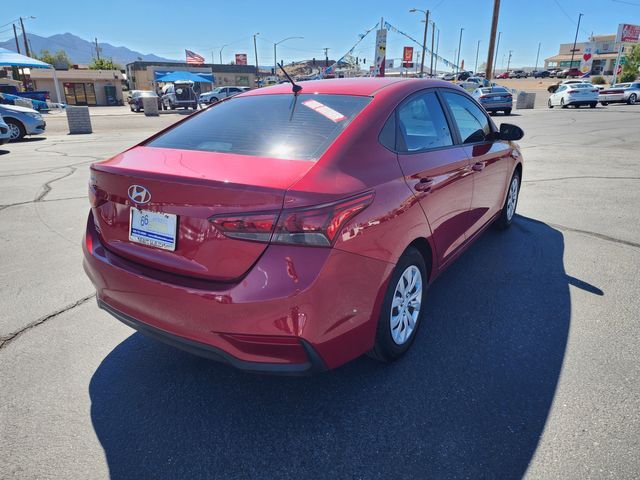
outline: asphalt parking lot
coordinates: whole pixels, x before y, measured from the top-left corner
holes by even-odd
[[[67,136],[64,116],[48,116],[48,135],[0,148],[0,473],[1,478],[474,478],[588,478],[635,479],[640,475],[640,170],[640,107],[611,105],[605,108],[513,111],[517,115],[493,118],[521,125],[527,136],[520,142],[526,162],[517,221],[508,232],[489,231],[429,289],[427,319],[411,351],[401,361],[386,366],[364,357],[336,370],[313,377],[295,378],[250,375],[178,351],[141,336],[97,308],[92,287],[82,271],[80,244],[89,207],[86,195],[89,164],[121,151],[181,117],[174,113],[151,118],[129,112],[127,107],[94,109],[92,135]]]

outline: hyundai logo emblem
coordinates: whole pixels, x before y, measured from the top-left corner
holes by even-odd
[[[149,191],[144,187],[140,185],[131,185],[128,190],[128,195],[130,199],[134,202],[138,204],[147,204],[151,199],[151,195]]]

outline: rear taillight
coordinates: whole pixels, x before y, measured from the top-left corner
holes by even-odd
[[[578,93],[578,90],[569,90],[567,93],[571,94],[574,93]]]
[[[368,194],[333,203],[297,209],[285,209],[279,214],[253,214],[219,217],[214,217],[210,219],[221,233],[228,237],[246,240],[284,244],[289,244],[319,246],[330,246],[347,221],[368,206],[373,200],[373,192]]]

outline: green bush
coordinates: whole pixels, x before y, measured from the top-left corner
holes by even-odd
[[[637,74],[633,72],[623,72],[620,77],[619,82],[619,83],[623,83],[632,82],[636,80]]]
[[[604,85],[606,84],[606,80],[601,76],[596,76],[592,78],[591,83],[595,85]]]

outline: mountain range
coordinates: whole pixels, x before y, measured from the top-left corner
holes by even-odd
[[[41,50],[48,50],[52,53],[56,53],[59,50],[64,50],[74,64],[89,64],[95,55],[95,43],[83,39],[70,33],[65,33],[44,37],[33,34],[28,34],[28,39],[32,53],[39,54]],[[153,61],[177,61],[165,58],[152,54],[144,54],[122,46],[114,46],[108,43],[99,43],[100,55],[104,58],[112,58],[113,61],[123,66],[136,60]],[[15,51],[15,43],[14,38],[0,43],[0,47]],[[25,53],[21,36],[19,39],[21,53]]]

